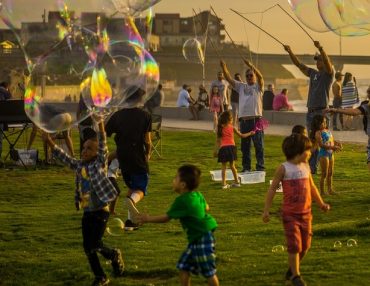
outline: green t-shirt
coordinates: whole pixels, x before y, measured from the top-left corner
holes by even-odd
[[[171,219],[180,219],[181,224],[183,228],[186,232],[189,243],[190,243],[200,238],[209,231],[214,230],[217,226],[217,222],[211,215],[206,212],[206,202],[202,194],[195,191],[190,191],[192,192],[187,192],[177,197],[168,211],[167,214]]]

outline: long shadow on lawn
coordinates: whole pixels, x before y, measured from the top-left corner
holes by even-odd
[[[178,277],[178,271],[174,269],[153,269],[155,270],[145,271],[125,271],[124,275],[122,276],[126,277],[137,278],[141,279],[150,278],[167,279],[169,278]]]

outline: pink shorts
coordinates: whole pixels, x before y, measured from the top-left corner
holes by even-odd
[[[312,236],[312,216],[310,213],[303,215],[291,215],[283,214],[283,222],[285,233],[287,245],[287,251],[290,253],[300,253],[306,251],[310,248],[311,244]]]

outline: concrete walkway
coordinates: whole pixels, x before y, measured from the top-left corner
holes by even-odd
[[[162,127],[166,129],[194,130],[209,131],[213,131],[213,122],[206,120],[195,121],[189,120],[173,119],[167,118],[163,118]],[[332,131],[334,137],[336,141],[350,143],[356,143],[367,144],[368,137],[363,130],[357,130],[355,131]],[[265,134],[270,135],[275,135],[286,136],[291,133],[292,126],[284,125],[271,125],[265,130]]]

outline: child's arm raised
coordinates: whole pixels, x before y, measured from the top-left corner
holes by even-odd
[[[108,152],[106,135],[104,121],[102,116],[96,113],[95,112],[92,116],[93,119],[95,124],[97,124],[99,132],[98,133],[98,140],[99,144],[98,153],[98,157],[100,161],[103,165],[107,165],[108,161]]]
[[[284,176],[285,172],[285,169],[283,165],[280,165],[276,171],[272,182],[266,195],[265,204],[262,220],[266,223],[269,222],[270,218],[268,217],[270,216],[269,211],[272,205],[273,199],[275,195],[276,191],[276,190],[279,186],[279,184],[282,180]]]
[[[139,223],[139,224],[150,223],[165,223],[169,221],[170,221],[170,217],[167,214],[155,216],[151,216],[147,214],[139,214],[137,218]]]
[[[320,209],[326,212],[326,211],[330,210],[330,205],[325,203],[324,202],[312,178],[312,176],[310,173],[310,177],[311,195],[312,199],[319,205]]]
[[[234,129],[234,133],[236,133],[239,137],[244,138],[246,138],[254,135],[255,133],[255,131],[251,131],[246,133],[241,133],[235,126]]]

